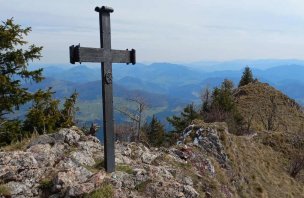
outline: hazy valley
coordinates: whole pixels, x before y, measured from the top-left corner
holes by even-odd
[[[165,125],[165,117],[179,113],[186,104],[193,103],[198,104],[201,102],[200,95],[203,89],[207,87],[212,88],[219,86],[224,79],[229,79],[233,81],[236,87],[240,79],[243,69],[246,65],[246,61],[234,61],[236,62],[216,63],[208,63],[202,63],[198,67],[198,63],[186,66],[184,65],[164,63],[156,63],[149,65],[139,64],[133,65],[117,64],[113,66],[114,84],[114,106],[118,108],[132,106],[132,102],[128,100],[137,97],[143,97],[149,108],[145,113],[149,120],[154,113]],[[42,83],[36,84],[27,84],[30,90],[34,91],[40,88],[44,89],[51,86],[56,93],[55,96],[60,99],[70,95],[75,89],[79,94],[78,106],[80,109],[76,118],[81,122],[100,122],[101,118],[101,95],[100,66],[75,65],[74,67],[64,65],[44,65],[44,75],[46,78]],[[304,72],[304,62],[298,61],[283,61],[265,60],[263,61],[247,61],[251,66],[254,76],[261,81],[269,84],[287,95],[301,104],[304,104],[304,79],[301,77]],[[121,113],[115,111],[115,121],[120,122],[126,119]]]

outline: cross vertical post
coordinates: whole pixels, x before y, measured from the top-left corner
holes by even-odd
[[[113,97],[112,74],[112,62],[106,61],[101,63],[102,94],[103,100],[103,119],[104,141],[104,156],[105,168],[107,172],[111,172],[115,171],[115,159],[114,136],[113,112]],[[111,32],[110,17],[110,13],[113,12],[113,9],[105,7],[100,8],[96,7],[95,11],[99,12],[100,34],[100,47],[104,49],[106,53],[110,53],[111,47]]]
[[[115,149],[113,110],[113,96],[112,73],[112,63],[128,63],[136,64],[136,52],[134,49],[130,50],[115,50],[111,49],[111,34],[110,15],[114,10],[109,7],[104,6],[100,7],[96,7],[95,11],[99,13],[100,37],[100,44],[101,48],[96,48],[80,47],[80,44],[76,46],[70,46],[70,62],[71,64],[86,62],[101,63],[101,74],[102,88],[103,110],[103,118],[104,140],[104,156],[105,168],[107,172],[111,172],[115,171]]]

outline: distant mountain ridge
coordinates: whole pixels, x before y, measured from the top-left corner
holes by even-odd
[[[227,70],[230,66],[222,66],[220,70],[215,70],[220,67],[215,67],[213,71],[204,71],[202,68],[190,67],[184,65],[164,63],[156,63],[149,65],[139,63],[135,65],[113,64],[113,70],[114,92],[115,100],[124,101],[126,104],[128,98],[132,98],[136,95],[145,97],[149,102],[152,107],[151,113],[154,113],[163,120],[168,116],[178,112],[184,105],[192,102],[196,103],[200,103],[200,94],[203,88],[207,87],[212,88],[219,86],[224,79],[230,79],[237,85],[244,69]],[[95,67],[89,67],[85,65],[78,65],[74,67],[70,67],[70,65],[61,65],[48,65],[44,69],[44,75],[46,78],[42,83],[29,85],[31,91],[40,88],[45,88],[51,86],[56,92],[55,96],[58,98],[63,98],[68,96],[75,90],[79,92],[79,98],[80,106],[85,108],[89,101],[93,104],[99,104],[95,101],[100,101],[101,97],[101,70],[99,65]],[[254,76],[262,82],[268,83],[302,104],[304,104],[304,78],[302,78],[304,71],[304,64],[292,64],[287,61],[263,61],[272,65],[277,64],[275,67],[266,67],[267,69],[262,70],[262,61],[258,61],[259,67],[252,67]],[[235,62],[236,67],[237,65],[245,62]],[[295,63],[302,63],[300,60]],[[233,62],[228,63],[233,65]]]
[[[253,67],[260,70],[264,70],[283,65],[304,65],[304,60],[290,59],[281,59],[283,60],[275,59],[260,59],[256,60],[241,60],[221,61],[200,61],[192,63],[184,64],[188,66],[210,72],[214,71],[231,70],[240,70],[246,66]]]

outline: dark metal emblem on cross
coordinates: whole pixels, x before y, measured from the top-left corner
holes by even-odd
[[[111,172],[115,171],[115,153],[114,142],[115,144],[114,135],[113,110],[113,98],[112,75],[112,63],[130,63],[135,64],[136,62],[135,50],[133,48],[131,51],[127,50],[115,50],[111,49],[111,36],[110,19],[110,15],[114,10],[109,7],[103,6],[101,7],[96,7],[94,11],[99,12],[100,34],[100,42],[101,48],[96,48],[80,47],[80,45],[74,46],[75,45],[70,46],[70,61],[73,65],[76,62],[95,62],[101,63],[102,73],[102,84],[103,114],[104,144],[104,148],[105,168],[107,172]]]

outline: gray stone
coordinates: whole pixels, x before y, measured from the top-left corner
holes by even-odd
[[[191,178],[192,177],[186,176],[183,178],[183,182],[185,185],[192,186],[193,186],[193,182]]]
[[[183,191],[185,195],[186,198],[195,198],[199,197],[199,193],[191,186],[189,185],[185,185]]]
[[[10,182],[5,185],[10,189],[11,196],[12,195],[14,197],[18,196],[16,195],[21,195],[25,196],[26,195],[30,195],[31,193],[29,188],[25,184],[18,182],[13,182],[15,181],[11,182]]]
[[[75,160],[81,164],[82,165],[93,166],[95,164],[95,160],[93,158],[91,153],[80,151],[74,151],[76,152],[72,152],[70,156]]]
[[[83,184],[78,184],[74,186],[68,188],[70,189],[66,190],[68,191],[67,195],[69,196],[67,197],[81,197],[81,195],[88,194],[93,191],[95,186],[94,183],[81,183]]]
[[[55,140],[57,142],[64,142],[70,145],[75,145],[78,141],[80,139],[80,135],[74,130],[70,129],[63,128],[65,129],[59,129],[61,130],[57,133],[51,135]]]
[[[28,148],[29,148],[35,145],[40,144],[45,145],[43,144],[48,144],[52,145],[55,144],[56,140],[50,135],[44,134],[46,135],[42,135],[35,139],[31,141],[29,145],[28,144]]]
[[[154,154],[149,152],[144,152],[141,157],[143,163],[150,164],[157,158],[157,155]]]
[[[134,169],[133,172],[134,170],[134,174],[137,182],[142,182],[148,180],[149,177],[147,171],[144,169]]]

